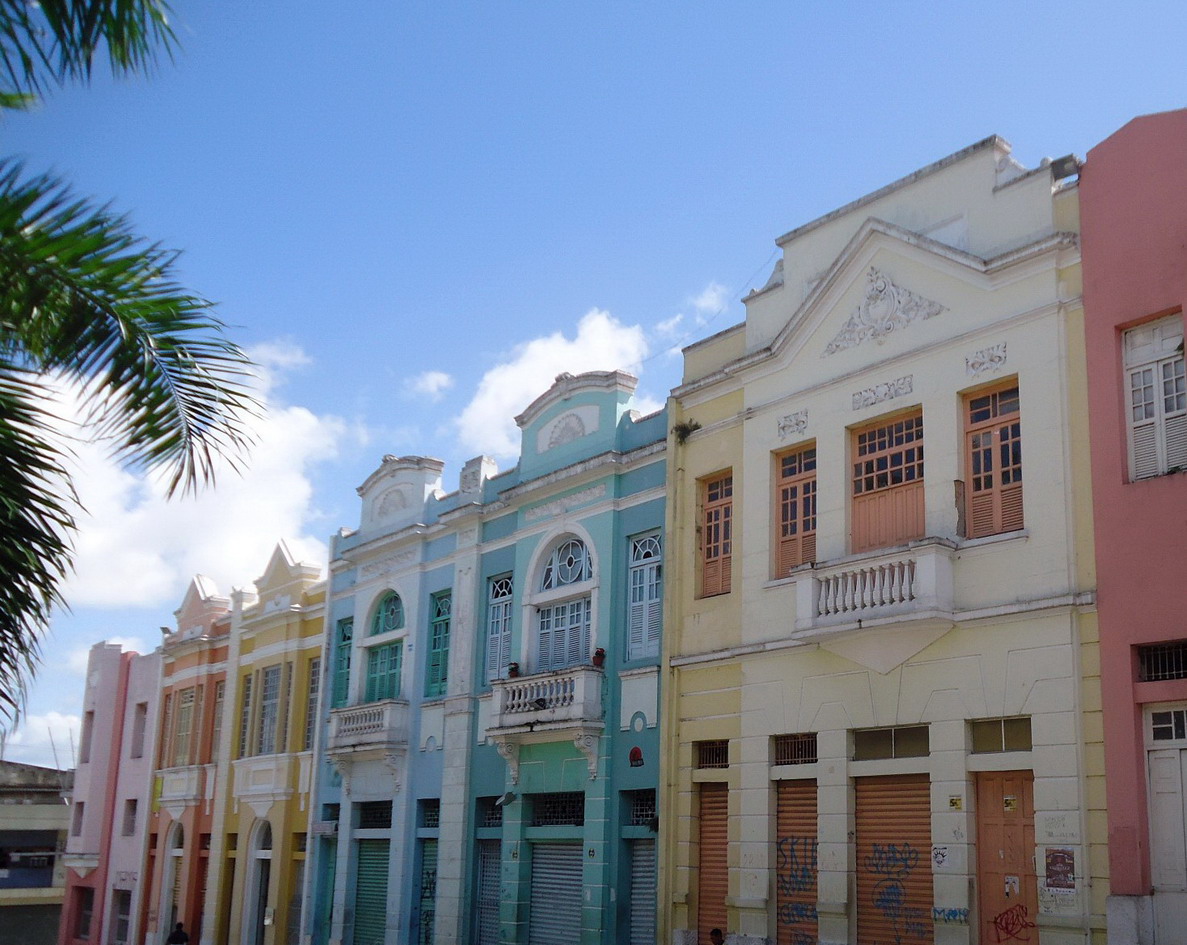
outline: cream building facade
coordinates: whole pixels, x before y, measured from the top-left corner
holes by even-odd
[[[667,534],[672,553],[665,613],[664,773],[661,803],[661,941],[707,943],[714,927],[736,943],[985,943],[1017,938],[1052,945],[1102,939],[1106,867],[1099,683],[1086,445],[1083,350],[1074,158],[1023,169],[1004,140],[993,136],[782,236],[782,257],[765,287],[746,298],[746,321],[686,349],[684,381],[671,396]]]

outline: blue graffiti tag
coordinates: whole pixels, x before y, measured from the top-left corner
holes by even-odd
[[[864,867],[869,875],[881,877],[873,886],[872,903],[891,923],[895,937],[895,945],[901,945],[905,937],[924,938],[926,934],[924,909],[908,906],[904,882],[918,865],[920,852],[907,843],[901,845],[889,844],[874,844],[870,855],[865,858]]]
[[[933,920],[946,923],[967,924],[969,919],[970,911],[968,908],[957,908],[951,907],[947,908],[933,907]]]
[[[818,861],[818,841],[814,838],[792,836],[780,839],[777,844],[778,862],[776,870],[777,889],[781,898],[812,891],[815,885]],[[785,926],[794,926],[818,921],[815,902],[782,902],[778,910],[778,921]],[[805,930],[792,930],[791,945],[809,945],[816,939]]]

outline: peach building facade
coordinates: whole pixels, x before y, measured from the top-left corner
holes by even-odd
[[[1100,625],[1112,895],[1109,902],[1109,942],[1169,943],[1182,941],[1187,927],[1187,846],[1184,779],[1187,772],[1187,491],[1187,382],[1184,371],[1184,307],[1187,302],[1187,109],[1136,118],[1090,151],[1081,174],[1085,319]]]

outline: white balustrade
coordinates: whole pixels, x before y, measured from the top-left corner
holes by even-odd
[[[489,725],[489,731],[538,725],[563,726],[573,723],[602,722],[601,689],[604,675],[602,670],[588,665],[568,669],[496,681],[492,684],[494,699],[493,710]]]
[[[360,705],[333,709],[331,713],[331,728],[328,749],[331,753],[347,750],[404,746],[408,738],[408,704],[394,699]]]
[[[951,613],[953,606],[953,544],[941,539],[923,539],[904,548],[859,555],[817,564],[796,572],[796,631],[809,631],[924,619]]]

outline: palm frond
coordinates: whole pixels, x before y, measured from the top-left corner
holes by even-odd
[[[0,357],[33,371],[58,373],[81,384],[86,396],[92,434],[109,441],[118,460],[137,468],[165,467],[169,474],[169,493],[190,490],[213,477],[216,456],[234,463],[251,441],[246,421],[259,407],[251,391],[252,364],[242,350],[227,338],[208,301],[185,291],[172,275],[177,254],[136,237],[125,218],[74,197],[67,187],[47,174],[26,180],[18,163],[0,160]]]
[[[12,365],[0,365],[0,476],[0,573],[5,577],[0,583],[0,717],[15,721],[23,700],[25,682],[38,662],[41,636],[54,606],[64,606],[58,588],[70,569],[70,536],[75,524],[70,509],[77,504],[54,443],[49,414],[50,402],[36,375]]]
[[[96,56],[105,51],[114,74],[151,71],[159,51],[171,56],[177,40],[169,23],[169,5],[163,0],[41,0],[35,4],[26,0],[0,0],[0,107],[21,107],[21,102],[44,92],[47,87],[71,81],[89,81]]]

